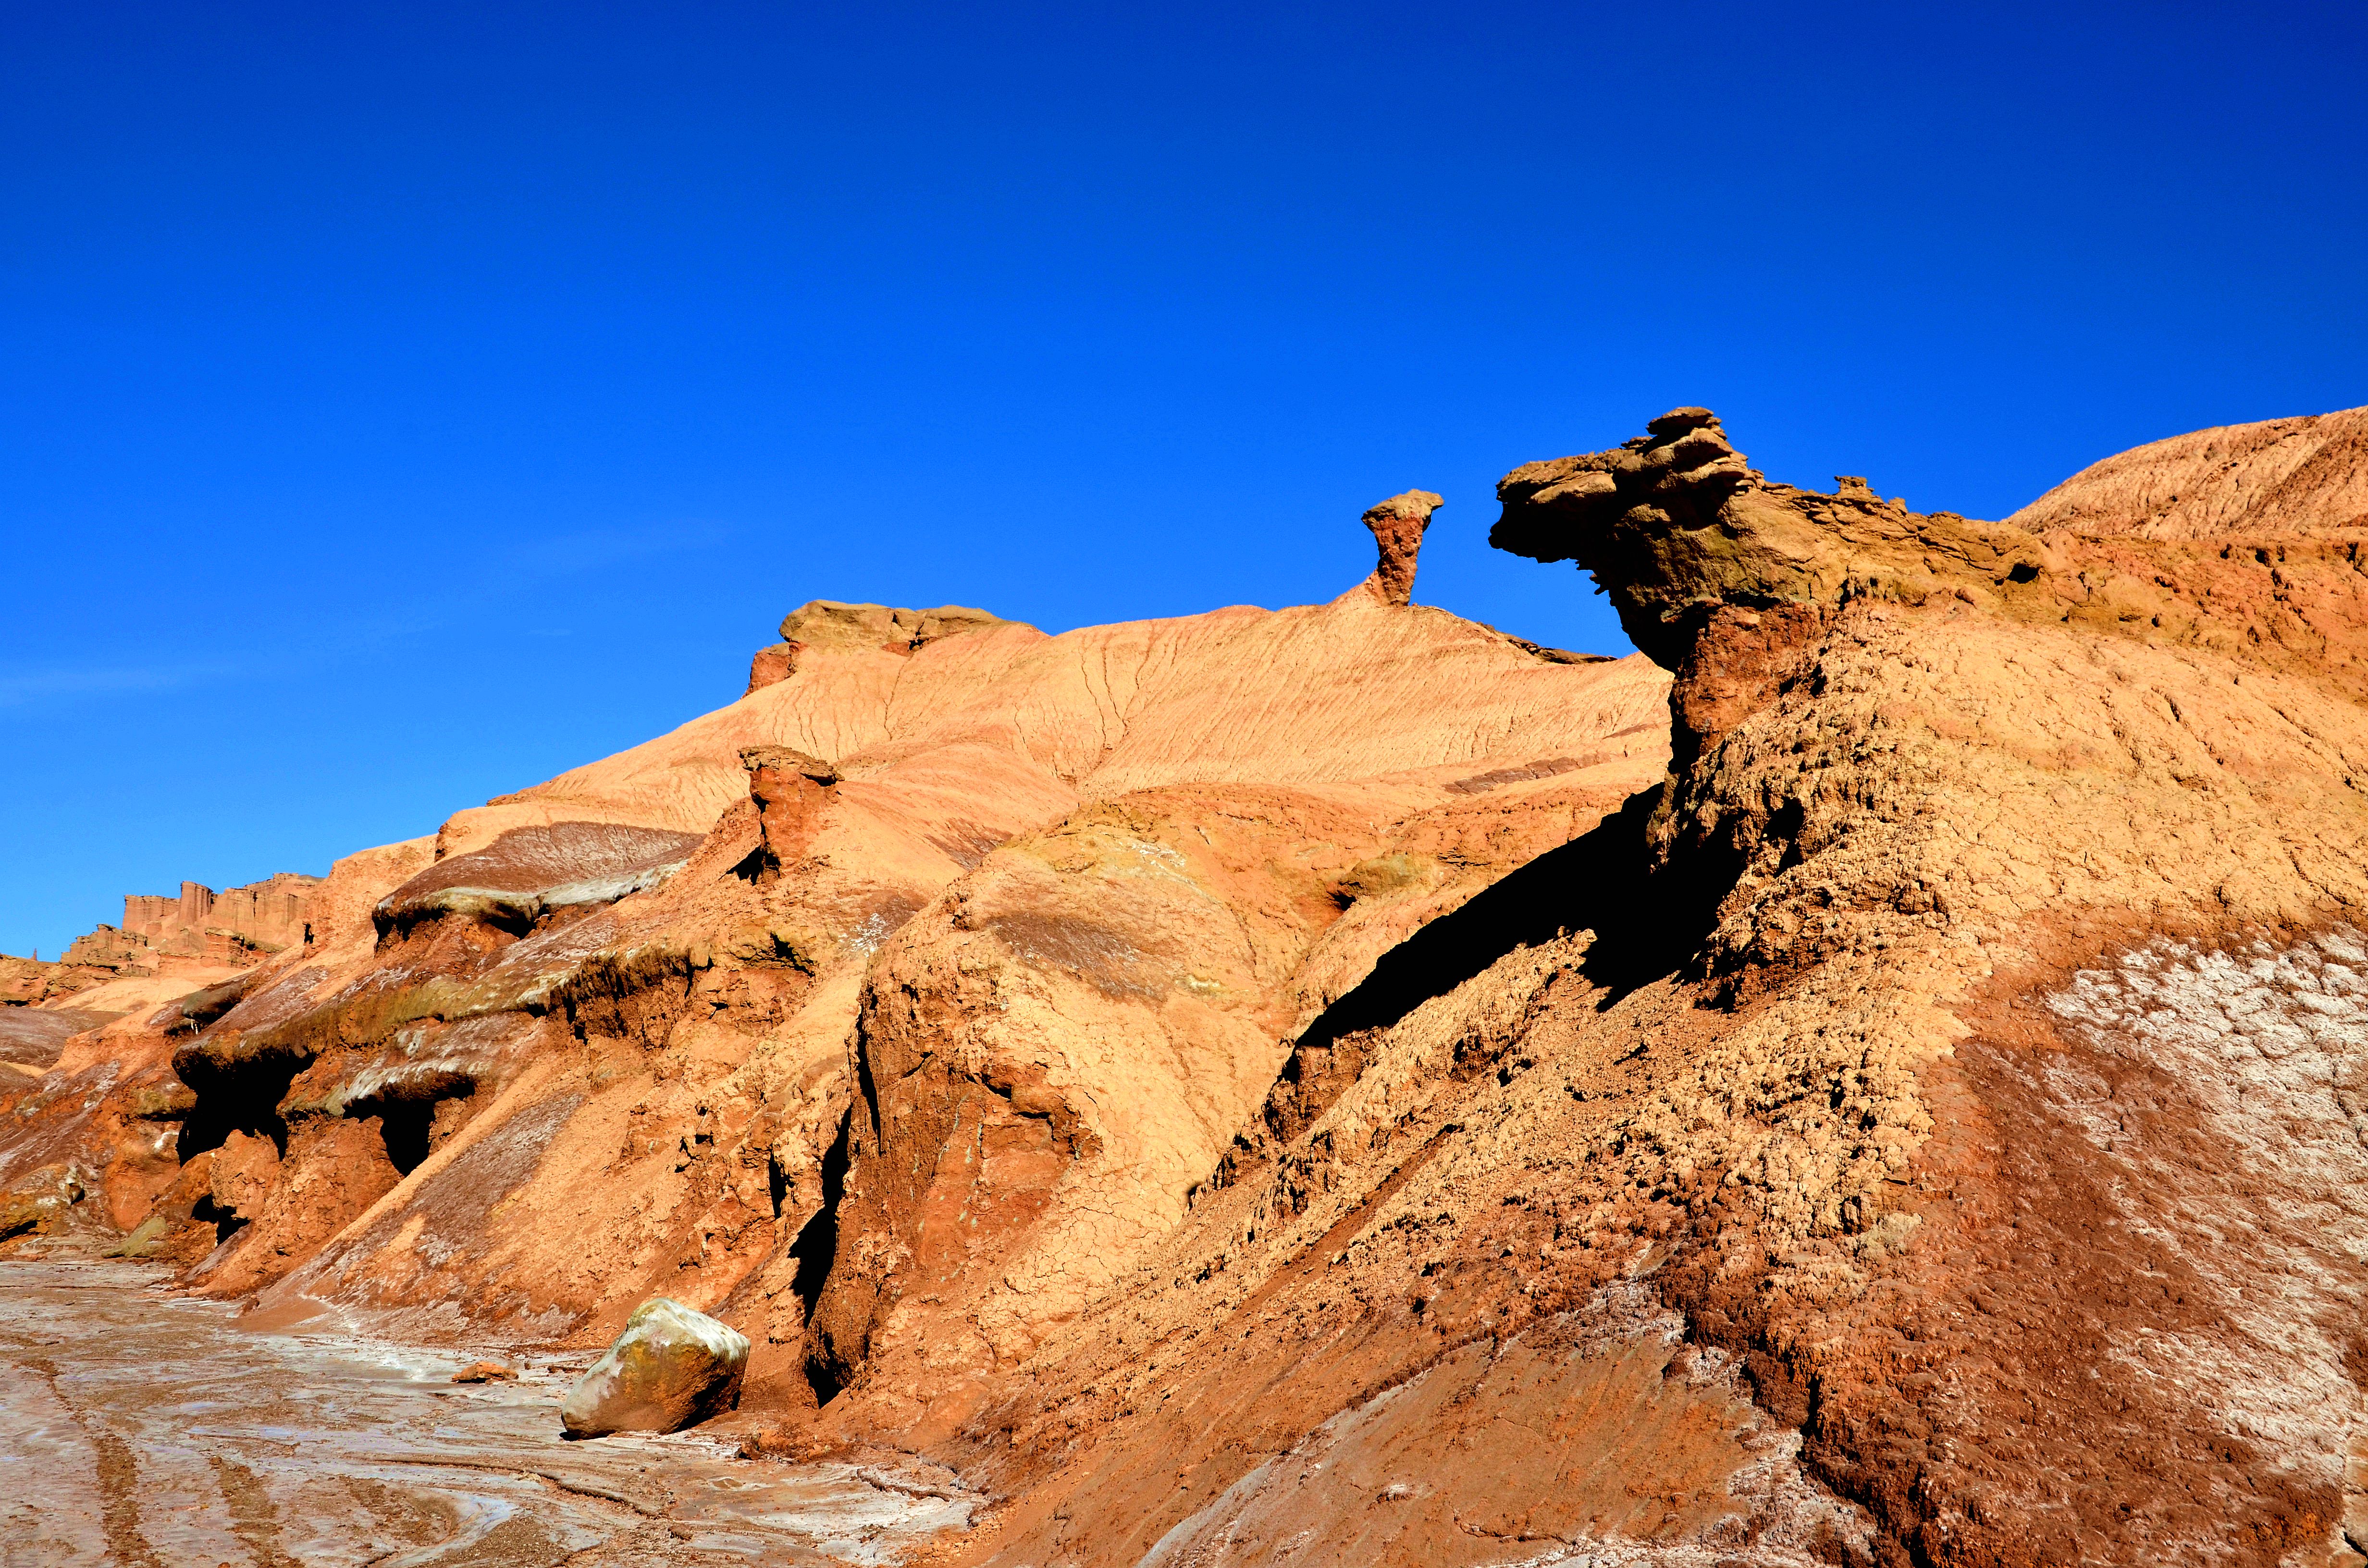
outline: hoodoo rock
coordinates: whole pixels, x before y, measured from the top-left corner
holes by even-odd
[[[1374,536],[1380,557],[1374,572],[1353,592],[1366,595],[1387,606],[1409,605],[1421,542],[1434,512],[1445,504],[1441,496],[1427,491],[1410,490],[1376,504],[1363,514],[1362,520]]]
[[[784,863],[794,864],[803,858],[822,827],[824,814],[836,801],[839,778],[836,767],[789,746],[755,746],[743,748],[740,756],[750,776],[750,797],[757,812],[767,870],[778,871]]]
[[[748,1339],[724,1324],[664,1297],[639,1306],[605,1354],[575,1383],[561,1407],[563,1427],[568,1437],[586,1438],[631,1430],[670,1432],[704,1421],[737,1404],[750,1347]],[[510,1376],[506,1369],[494,1369],[487,1376]]]

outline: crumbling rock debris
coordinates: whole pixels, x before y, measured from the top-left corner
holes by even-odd
[[[64,1224],[72,1209],[86,1196],[83,1180],[71,1163],[59,1162],[35,1169],[17,1176],[0,1195],[0,1244],[32,1234],[51,1234]]]
[[[59,961],[0,955],[0,1017],[14,1010],[27,1008],[91,988],[110,977],[111,971],[94,969],[70,969]]]
[[[450,1380],[454,1383],[482,1383],[515,1380],[518,1376],[516,1369],[497,1362],[480,1360],[452,1374]]]

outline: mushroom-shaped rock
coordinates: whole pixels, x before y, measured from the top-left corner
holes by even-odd
[[[1730,443],[1717,417],[1705,408],[1685,406],[1648,421],[1647,434],[1611,449],[1531,463],[1508,472],[1497,488],[1504,512],[1489,536],[1496,547],[1539,561],[1577,561],[1610,593],[1632,642],[1667,669],[1686,665],[1705,618],[1723,606],[1751,616],[1785,604],[1822,613],[1859,596],[1878,595],[1913,603],[1962,591],[1969,602],[1993,602],[2021,590],[2048,562],[2043,543],[2019,528],[1940,513],[1921,517],[1877,497],[1861,478],[1841,475],[1833,495],[1766,481]],[[2032,619],[2060,619],[2063,610],[2042,590],[2032,596]]]
[[[575,1383],[562,1406],[563,1431],[571,1438],[593,1437],[624,1430],[671,1432],[697,1424],[737,1404],[750,1342],[728,1325],[663,1296],[645,1302],[634,1312],[611,1346]]]
[[[1362,520],[1374,536],[1380,555],[1375,571],[1343,598],[1368,597],[1386,606],[1408,605],[1422,539],[1434,510],[1445,504],[1440,494],[1412,489],[1377,504],[1364,512]]]

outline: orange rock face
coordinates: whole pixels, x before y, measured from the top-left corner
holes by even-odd
[[[58,1098],[111,1068],[117,1084],[57,1135],[94,1146],[161,1128],[164,1168],[124,1166],[124,1206],[166,1224],[199,1290],[317,1294],[401,1311],[457,1306],[529,1336],[600,1340],[651,1294],[724,1314],[757,1341],[751,1390],[794,1407],[911,1328],[900,1275],[882,1281],[836,1254],[859,1211],[917,1236],[950,1187],[899,1196],[871,1178],[882,1146],[864,1090],[884,975],[973,996],[977,960],[1035,1001],[1035,1041],[989,1051],[976,1072],[1017,1082],[1022,1131],[1053,1122],[1107,1156],[1048,1203],[1015,1199],[1042,1224],[996,1240],[1055,1267],[1080,1244],[1099,1255],[1156,1238],[1265,1091],[1292,1029],[1357,982],[1377,954],[1544,847],[1565,842],[1661,770],[1664,676],[1642,660],[1570,663],[1440,613],[1361,594],[1335,605],[1094,629],[1056,638],[975,611],[814,604],[785,620],[782,676],[668,737],[453,818],[433,840],[355,856],[311,893],[312,940],[238,980],[119,1020],[59,1060]],[[1114,1040],[1081,1056],[1058,1011],[1083,1008],[1174,1062],[1145,1074]],[[928,1117],[975,1118],[969,1068],[917,1080]],[[1079,1206],[1124,1199],[1106,1238]],[[986,947],[965,958],[968,921],[993,907]],[[989,1285],[932,1233],[953,1278]]]
[[[283,871],[264,881],[220,893],[196,882],[184,881],[177,896],[125,894],[122,926],[101,926],[71,943],[47,989],[53,995],[120,980],[162,976],[204,978],[215,971],[242,969],[311,940],[314,894],[323,879]]]
[[[1497,544],[1593,573],[1653,663],[1554,653],[1410,602],[1417,548],[1440,498],[1413,491],[1372,509],[1376,573],[1331,604],[1043,633],[978,612],[816,603],[791,614],[739,700],[665,737],[452,817],[434,837],[352,856],[307,894],[311,940],[187,994],[0,1034],[0,1170],[22,1248],[132,1232],[203,1291],[341,1301],[426,1334],[461,1312],[482,1332],[592,1348],[662,1295],[746,1334],[747,1452],[902,1447],[959,1469],[999,1505],[941,1558],[983,1562],[2347,1563],[2368,1535],[2367,1383],[2355,1322],[2368,1282],[2368,1170],[2357,1083],[2368,1040],[2368,733],[2360,413],[2199,433],[2107,460],[1998,524],[1765,482],[1707,409],[1676,409],[1620,449],[1524,465],[1503,481]]]

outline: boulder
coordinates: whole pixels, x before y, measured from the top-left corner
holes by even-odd
[[[491,1381],[516,1380],[518,1374],[515,1369],[495,1362],[481,1360],[453,1374],[450,1380],[453,1383],[484,1383]]]
[[[672,1432],[698,1423],[737,1404],[750,1342],[730,1326],[667,1298],[655,1298],[637,1308],[608,1351],[575,1382],[561,1409],[564,1432],[570,1438],[591,1437],[626,1430]]]

